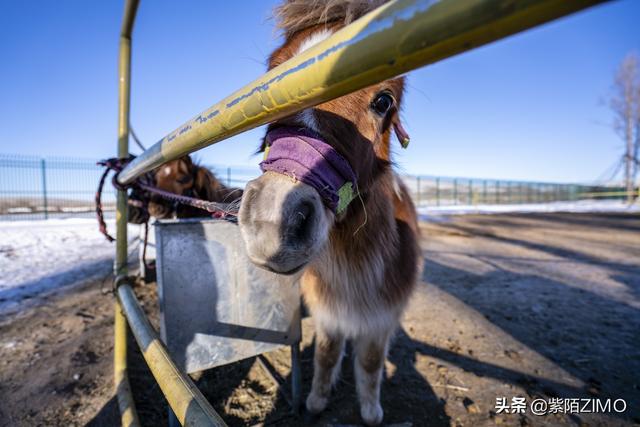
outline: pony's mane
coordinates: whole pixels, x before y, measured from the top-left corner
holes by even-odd
[[[276,20],[278,28],[288,37],[297,32],[315,25],[326,24],[334,22],[340,22],[344,25],[351,23],[379,6],[387,2],[389,0],[286,0],[274,10],[274,16]]]

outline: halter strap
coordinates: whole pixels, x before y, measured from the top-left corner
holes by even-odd
[[[265,139],[266,147],[264,160],[259,164],[262,172],[271,171],[288,176],[313,187],[320,195],[325,206],[337,214],[341,214],[355,197],[356,193],[357,177],[348,161],[331,146],[322,140],[317,134],[306,128],[283,127],[268,131]]]

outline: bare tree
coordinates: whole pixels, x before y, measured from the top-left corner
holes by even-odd
[[[637,52],[631,52],[625,57],[616,74],[609,102],[610,107],[614,113],[614,128],[624,141],[625,145],[625,152],[623,157],[624,165],[624,177],[628,203],[632,203],[634,199],[634,186],[639,166],[638,159],[638,154],[640,142],[640,59]]]
[[[640,159],[639,155],[640,147],[640,79],[638,79],[638,83],[636,86],[636,115],[635,138],[633,150],[633,157],[634,161],[633,165],[632,182],[635,184],[638,173],[640,169]],[[635,195],[640,196],[640,193]]]

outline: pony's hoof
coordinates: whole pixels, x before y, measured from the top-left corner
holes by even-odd
[[[326,407],[328,403],[328,398],[320,396],[312,392],[311,392],[307,398],[306,403],[306,408],[309,413],[313,414],[317,414],[323,411]]]
[[[361,404],[360,412],[362,419],[367,426],[377,426],[381,424],[384,415],[383,410],[380,403],[367,403]]]

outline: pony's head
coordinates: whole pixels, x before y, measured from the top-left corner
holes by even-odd
[[[216,192],[221,185],[212,173],[204,167],[198,165],[188,156],[184,156],[178,159],[168,162],[153,171],[153,177],[157,188],[174,194],[190,196],[206,200],[217,201]],[[207,216],[207,212],[193,208],[178,206],[152,193],[148,208],[151,215],[159,219],[170,218],[175,214],[178,217]]]
[[[271,124],[268,128],[262,147],[265,152],[265,160],[260,164],[264,174],[247,184],[240,209],[239,221],[250,259],[257,265],[279,273],[292,273],[304,266],[323,248],[333,227],[345,222],[361,219],[364,202],[373,183],[390,169],[390,138],[393,128],[403,141],[406,136],[400,124],[399,115],[404,83],[402,78],[394,78],[306,110]],[[380,2],[357,0],[345,0],[325,2],[294,0],[283,5],[275,12],[285,36],[285,43],[273,52],[269,60],[269,69],[277,66],[328,37],[334,32],[377,6]]]

